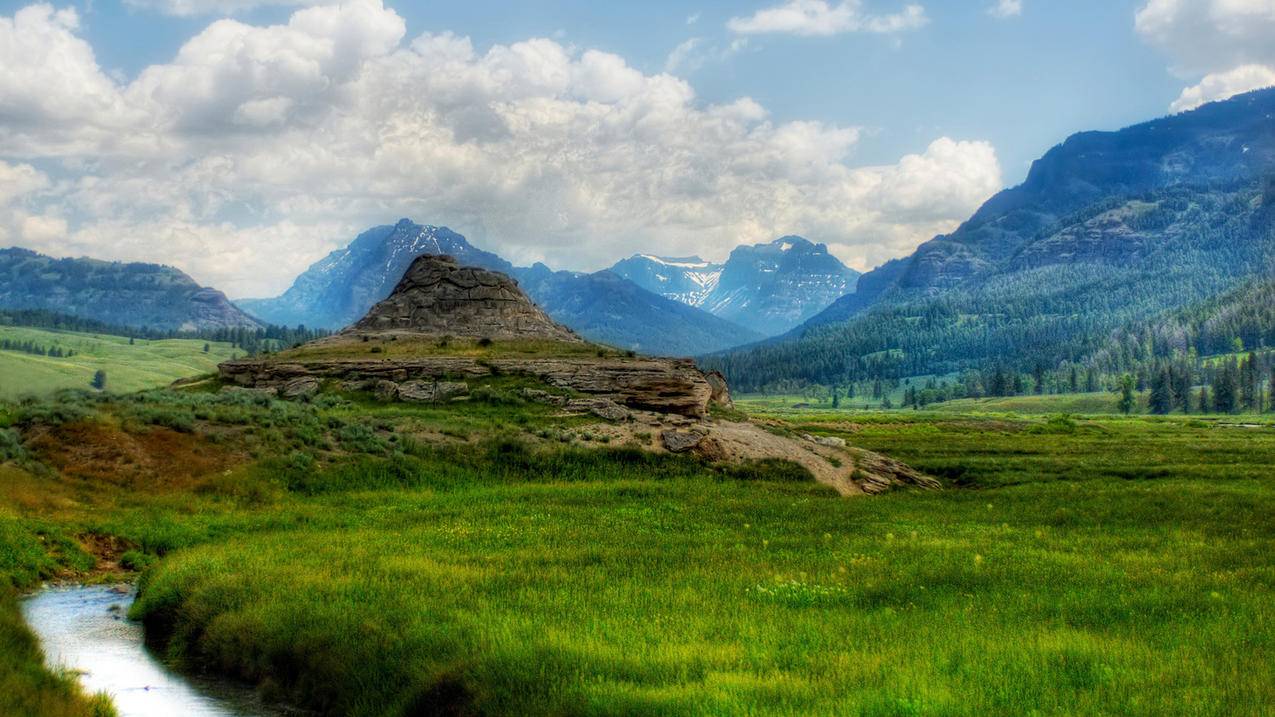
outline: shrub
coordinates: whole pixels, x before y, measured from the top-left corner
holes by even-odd
[[[788,482],[813,482],[814,478],[807,469],[791,461],[779,459],[763,459],[737,464],[728,464],[719,468],[722,475],[728,479],[746,481]]]
[[[138,550],[128,550],[120,558],[120,566],[127,570],[138,572],[144,571],[153,565],[158,561],[158,557]]]

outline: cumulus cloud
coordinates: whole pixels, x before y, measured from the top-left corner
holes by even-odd
[[[824,0],[788,0],[788,2],[759,10],[751,16],[730,18],[727,25],[730,30],[739,34],[788,34],[802,36],[828,36],[851,32],[863,32],[883,34],[894,33],[919,28],[928,22],[924,7],[910,3],[896,13],[881,15],[866,13],[862,7],[862,0],[844,0],[835,6]]]
[[[854,167],[859,128],[805,121],[777,122],[751,98],[711,105],[698,99],[690,83],[669,74],[645,74],[614,54],[535,39],[477,50],[469,39],[444,32],[405,40],[404,21],[378,0],[350,0],[342,5],[301,8],[283,25],[259,26],[219,19],[187,41],[169,62],[145,68],[129,81],[114,81],[100,69],[71,17],[40,5],[0,20],[0,31],[41,38],[0,65],[0,230],[5,238],[52,254],[169,262],[236,296],[272,294],[286,287],[299,271],[367,226],[407,217],[451,227],[518,263],[540,260],[561,268],[597,269],[636,251],[723,257],[736,245],[801,232],[866,269],[954,226],[1001,186],[1000,167],[991,145],[943,138],[889,166]],[[51,102],[24,84],[48,62],[60,63],[62,86],[51,74],[49,90],[73,104]]]
[[[320,4],[321,0],[124,0],[129,7],[158,11],[164,14],[185,17],[217,14],[222,15],[232,14],[263,6],[299,6]]]
[[[1226,99],[1235,95],[1258,89],[1275,86],[1275,69],[1260,65],[1244,65],[1229,71],[1206,75],[1198,84],[1184,89],[1179,97],[1171,106],[1171,111],[1180,112],[1194,109],[1206,103]]]
[[[987,13],[993,17],[1000,19],[1006,19],[1021,16],[1023,9],[1022,0],[997,0],[993,5],[989,6]]]
[[[1169,57],[1171,70],[1180,78],[1198,83],[1185,89],[1171,107],[1176,111],[1188,109],[1208,101],[1224,99],[1235,94],[1270,84],[1267,78],[1275,71],[1275,0],[1147,0],[1135,14],[1135,30],[1146,42],[1162,50]]]

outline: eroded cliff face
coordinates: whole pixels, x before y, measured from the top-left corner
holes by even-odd
[[[389,390],[378,382],[388,382],[399,385],[416,381],[478,380],[499,376],[522,376],[537,379],[553,387],[589,396],[603,397],[630,408],[697,417],[707,415],[713,388],[691,361],[633,357],[528,357],[490,358],[459,356],[438,356],[414,358],[330,358],[292,361],[286,356],[228,361],[219,367],[223,378],[243,387],[282,389],[297,379],[312,377],[321,381],[336,381],[353,390]]]

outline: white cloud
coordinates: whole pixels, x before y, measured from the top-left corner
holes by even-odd
[[[1179,77],[1196,84],[1188,86],[1171,106],[1172,111],[1188,110],[1209,101],[1224,99],[1238,93],[1270,85],[1270,75],[1275,69],[1275,0],[1147,0],[1135,15],[1135,30],[1147,42],[1163,51],[1169,58],[1171,71]]]
[[[228,15],[263,6],[299,6],[320,4],[322,0],[125,0],[125,4],[131,7],[158,11],[164,14],[184,17],[210,15]]]
[[[826,0],[788,0],[787,2],[760,10],[748,17],[733,17],[726,24],[732,32],[746,35],[771,33],[804,36],[829,36],[848,32],[893,33],[919,28],[928,22],[924,8],[916,4],[905,5],[900,12],[883,15],[864,13],[861,0],[845,0],[833,6]]]
[[[1170,57],[1174,71],[1185,78],[1215,72],[1229,70],[1244,64],[1263,64],[1275,67],[1275,0],[1148,0],[1135,14],[1135,30],[1149,43],[1161,49]]]
[[[697,23],[701,17],[701,13],[697,12],[687,16],[686,21],[686,25],[693,25]]]
[[[1229,71],[1206,75],[1198,84],[1184,89],[1178,99],[1169,108],[1176,113],[1193,109],[1209,102],[1223,100],[1248,91],[1275,86],[1275,68],[1258,65],[1244,65]]]
[[[10,164],[0,160],[0,208],[8,205],[19,198],[49,186],[50,182],[46,175],[28,164]]]
[[[1022,0],[997,0],[993,5],[989,6],[987,13],[993,17],[1000,19],[1006,19],[1021,16],[1023,11]]]
[[[989,144],[942,139],[890,166],[858,167],[852,165],[859,129],[814,122],[778,122],[748,97],[717,105],[698,100],[690,84],[669,74],[644,74],[613,53],[570,48],[550,39],[533,39],[478,51],[466,37],[430,33],[404,43],[403,20],[377,0],[351,0],[342,5],[298,9],[286,24],[264,27],[219,19],[186,42],[170,62],[146,68],[128,83],[103,74],[70,18],[42,5],[0,20],[0,31],[38,38],[0,65],[0,193],[0,236],[45,252],[170,263],[233,295],[268,295],[285,288],[302,269],[364,228],[404,216],[451,227],[518,263],[540,260],[561,268],[596,269],[636,251],[723,257],[733,246],[797,231],[825,243],[863,268],[906,252],[938,232],[949,231],[1001,185],[999,164]],[[51,62],[60,68],[45,79],[59,103],[30,89],[25,78]]]

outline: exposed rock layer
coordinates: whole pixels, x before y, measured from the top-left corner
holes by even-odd
[[[361,320],[341,333],[406,332],[418,334],[509,340],[529,339],[579,343],[581,339],[551,319],[522,292],[517,283],[506,275],[476,267],[460,266],[452,257],[426,254],[416,258],[389,297],[378,303]]]
[[[465,357],[426,357],[415,359],[327,359],[293,363],[269,358],[247,359],[223,363],[220,367],[221,376],[239,386],[262,388],[280,388],[299,378],[306,377],[372,384],[379,380],[396,382],[477,379],[499,375],[519,375],[537,378],[552,386],[592,396],[606,397],[626,407],[693,416],[706,415],[712,390],[692,361],[645,358],[517,358],[481,359]]]

